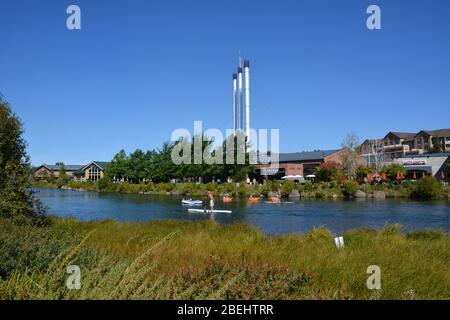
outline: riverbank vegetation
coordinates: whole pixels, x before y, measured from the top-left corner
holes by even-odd
[[[172,221],[159,221],[135,224],[103,221],[89,223],[52,217],[51,226],[43,227],[16,224],[3,217],[0,222],[0,298],[5,299],[258,299],[447,299],[450,295],[450,272],[447,265],[450,260],[450,235],[440,231],[417,231],[404,234],[398,225],[389,225],[381,230],[352,230],[344,233],[345,248],[337,249],[330,231],[322,228],[314,229],[304,235],[289,235],[270,237],[255,229],[245,225],[222,226],[210,221],[195,223]],[[366,285],[367,269],[371,264],[381,267],[381,290],[369,290]],[[68,265],[79,265],[81,272],[81,290],[69,290],[66,286]]]
[[[234,197],[248,197],[249,195],[269,197],[277,195],[287,198],[302,199],[332,199],[355,198],[403,198],[426,199],[445,199],[450,197],[450,187],[438,183],[433,177],[427,177],[412,181],[404,181],[400,183],[389,182],[373,184],[367,183],[359,184],[354,181],[347,181],[339,182],[335,181],[314,183],[307,181],[303,183],[295,183],[291,181],[268,181],[265,185],[241,183],[208,183],[204,184],[189,182],[172,183],[168,182],[163,183],[143,182],[138,184],[128,182],[114,183],[105,177],[95,182],[89,181],[69,181],[65,184],[53,183],[46,181],[35,182],[34,187],[66,188],[64,189],[106,192],[152,194],[162,194],[177,195],[189,197],[200,197],[205,195],[206,191],[212,191],[218,196],[228,194]]]

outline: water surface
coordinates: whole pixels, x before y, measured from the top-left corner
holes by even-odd
[[[450,200],[421,202],[405,200],[359,200],[345,201],[341,200],[329,201],[307,200],[299,201],[292,204],[269,204],[265,203],[249,204],[245,201],[224,204],[220,200],[216,201],[216,208],[233,210],[231,214],[216,214],[212,216],[201,214],[188,214],[186,206],[181,205],[182,197],[149,195],[106,193],[40,188],[36,188],[37,195],[49,209],[49,214],[64,217],[73,217],[83,221],[107,219],[114,219],[121,222],[140,222],[152,220],[171,219],[179,219],[191,221],[196,221],[206,219],[213,219],[222,224],[239,223],[247,223],[257,227],[269,234],[288,233],[304,233],[316,226],[325,226],[337,235],[348,229],[361,228],[381,228],[387,223],[401,223],[406,230],[432,228],[450,231]]]

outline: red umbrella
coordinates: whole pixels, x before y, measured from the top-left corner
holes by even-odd
[[[417,179],[416,172],[414,171],[412,175],[412,179],[415,180]]]

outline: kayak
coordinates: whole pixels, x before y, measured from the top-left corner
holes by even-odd
[[[228,203],[233,201],[233,198],[229,197],[223,197],[223,202],[224,202]]]
[[[187,205],[201,205],[203,202],[200,200],[184,200],[183,198],[182,203],[182,204]]]
[[[188,212],[193,213],[232,213],[232,211],[230,210],[216,210],[198,209],[188,209]]]
[[[248,202],[252,203],[256,203],[261,199],[259,198],[253,197],[255,198],[250,198],[249,197]]]

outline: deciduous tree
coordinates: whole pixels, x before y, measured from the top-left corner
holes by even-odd
[[[9,217],[22,221],[32,221],[36,223],[46,223],[45,211],[40,202],[35,198],[30,190],[31,184],[31,176],[32,172],[29,157],[26,152],[26,143],[22,136],[23,132],[21,121],[11,110],[10,106],[0,98],[0,216]]]

